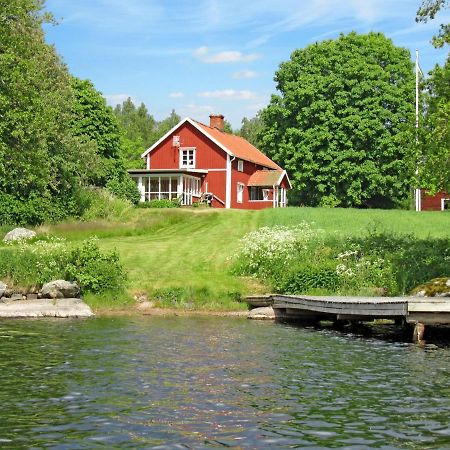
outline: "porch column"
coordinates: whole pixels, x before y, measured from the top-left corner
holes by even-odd
[[[141,176],[142,177],[138,177],[138,189],[140,193],[140,202],[144,202],[145,200],[145,187],[143,183],[143,177]]]
[[[181,200],[182,205],[186,204],[185,203],[185,201],[183,193],[183,175],[179,175],[181,176],[178,176],[177,191],[177,197],[182,199]]]

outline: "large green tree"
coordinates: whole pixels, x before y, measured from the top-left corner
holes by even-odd
[[[337,39],[324,41],[293,52],[290,60],[281,64],[275,76],[279,94],[272,96],[269,106],[261,113],[266,127],[262,135],[262,149],[288,170],[301,203],[309,205],[334,205],[364,207],[392,207],[406,199],[409,195],[415,163],[413,156],[411,125],[414,120],[414,76],[409,51],[395,46],[382,33],[357,34],[353,32]]]
[[[440,11],[444,9],[449,9],[450,5],[450,0],[423,0],[421,6],[417,12],[416,21],[425,23],[429,20],[433,20]],[[435,47],[442,47],[446,44],[450,44],[450,24],[441,24],[440,29],[438,35],[433,37],[432,42]]]
[[[450,192],[450,55],[443,67],[437,66],[430,72],[430,76],[425,82],[425,114],[420,131],[420,141],[422,152],[421,162],[419,165],[420,185],[432,192],[443,190]]]
[[[264,124],[263,120],[261,116],[261,111],[258,111],[255,117],[249,119],[246,117],[243,118],[241,124],[242,124],[238,134],[244,138],[256,147],[259,148],[261,147],[260,137],[262,133],[264,128]]]
[[[70,212],[70,200],[81,182],[92,155],[91,148],[82,143],[72,135],[71,131],[73,93],[68,72],[53,47],[46,44],[42,27],[43,23],[51,21],[51,15],[43,13],[43,0],[0,0],[0,222],[40,222],[47,219],[58,218]]]

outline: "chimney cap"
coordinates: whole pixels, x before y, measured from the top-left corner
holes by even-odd
[[[210,116],[209,114],[210,122],[210,127],[218,129],[218,130],[223,132],[224,130],[224,115],[220,114],[211,114]]]

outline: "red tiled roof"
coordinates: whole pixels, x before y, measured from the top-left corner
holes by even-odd
[[[242,137],[237,136],[220,131],[216,128],[212,128],[202,123],[195,121],[200,127],[214,139],[225,147],[234,155],[242,160],[249,161],[270,169],[281,170],[281,168],[268,157]]]
[[[280,179],[283,172],[283,170],[260,170],[255,172],[251,175],[247,184],[248,186],[252,186],[269,187],[278,185]]]

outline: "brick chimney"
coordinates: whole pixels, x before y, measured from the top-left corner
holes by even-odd
[[[216,128],[221,131],[225,130],[224,129],[224,116],[220,114],[216,114],[218,115],[210,115],[210,127],[212,128]]]

